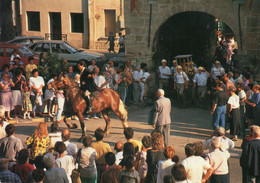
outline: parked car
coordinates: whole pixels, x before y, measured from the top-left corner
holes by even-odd
[[[27,45],[27,46],[32,44],[41,40],[44,40],[44,38],[39,36],[17,36],[19,37],[15,37],[14,39],[8,41],[8,43],[12,43],[19,44]]]
[[[90,63],[92,59],[94,59],[99,63],[104,62],[105,58],[104,54],[84,49],[78,50],[80,49],[75,48],[64,41],[54,40],[42,40],[38,42],[33,44],[32,44],[29,48],[38,54],[45,52],[48,52],[52,54],[57,54],[60,59],[66,59],[69,63],[71,65],[76,65],[79,60],[83,59],[88,64]]]
[[[29,62],[28,61],[28,57],[33,56],[35,59],[35,64],[38,65],[39,63],[39,56],[37,55],[35,55],[35,53],[24,45],[11,43],[0,42],[0,70],[4,64],[10,64],[10,57],[15,49],[20,56],[22,61],[26,66]]]

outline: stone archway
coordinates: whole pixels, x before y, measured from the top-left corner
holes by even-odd
[[[160,60],[163,58],[169,61],[167,65],[171,65],[171,61],[173,60],[176,55],[187,54],[193,54],[193,60],[198,64],[203,66],[210,67],[216,50],[216,40],[217,38],[216,33],[218,25],[215,18],[219,18],[204,12],[196,11],[184,11],[176,14],[168,18],[164,23],[160,25],[154,36],[152,50],[153,55],[152,58],[155,68],[157,68],[160,64]],[[232,36],[236,37],[234,33],[230,27],[223,22],[222,22],[225,27],[231,32]]]

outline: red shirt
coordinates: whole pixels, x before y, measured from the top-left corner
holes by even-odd
[[[11,171],[18,175],[21,179],[23,183],[28,182],[29,173],[35,169],[34,166],[28,163],[24,163],[26,164],[16,164],[11,167]]]

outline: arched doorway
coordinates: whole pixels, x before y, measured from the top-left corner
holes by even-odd
[[[164,58],[168,61],[168,65],[172,64],[171,62],[176,55],[189,54],[193,54],[193,61],[198,65],[204,66],[209,69],[212,64],[216,52],[217,42],[217,38],[216,31],[219,30],[228,38],[235,37],[233,32],[230,27],[216,17],[207,13],[196,11],[189,11],[176,14],[166,20],[160,27],[157,31],[154,38],[153,43],[153,62],[156,69],[160,64],[161,59]]]

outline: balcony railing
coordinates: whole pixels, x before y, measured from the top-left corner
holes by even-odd
[[[67,34],[57,34],[45,33],[45,39],[48,40],[60,40],[67,41]]]

